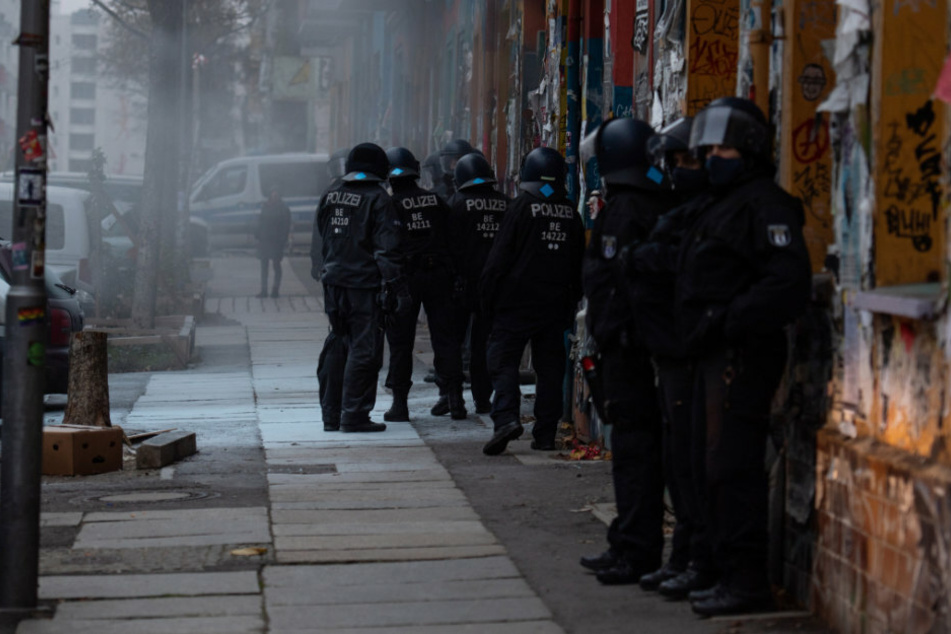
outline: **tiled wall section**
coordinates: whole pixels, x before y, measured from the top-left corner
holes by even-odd
[[[867,438],[851,440],[832,430],[822,430],[817,438],[816,507],[818,514],[818,538],[813,565],[812,607],[821,618],[838,632],[870,634],[897,632],[912,634],[951,632],[951,505],[946,494],[951,483],[951,470]]]

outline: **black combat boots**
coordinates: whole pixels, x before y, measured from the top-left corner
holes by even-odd
[[[461,420],[467,418],[468,413],[466,409],[462,385],[450,387],[448,393],[448,401],[451,418],[455,420]]]
[[[386,422],[409,422],[408,401],[408,389],[393,390],[393,402],[389,410],[385,412],[383,417]]]

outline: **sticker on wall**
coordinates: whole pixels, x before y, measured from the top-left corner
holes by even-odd
[[[42,342],[30,342],[28,346],[27,360],[29,365],[36,367],[43,367],[45,364],[46,351],[45,346]]]
[[[44,323],[46,318],[46,313],[45,308],[40,306],[41,307],[26,307],[18,309],[17,316],[18,324],[22,327],[26,327]]]
[[[12,267],[14,271],[21,271],[29,269],[30,260],[26,242],[22,242],[11,245]]]
[[[39,205],[45,197],[45,174],[44,170],[32,168],[21,168],[17,174],[17,189],[18,201],[20,205]]]
[[[44,154],[43,147],[38,134],[35,130],[31,130],[19,139],[19,144],[21,149],[24,153],[24,158],[29,162],[35,161],[43,158]]]
[[[44,258],[45,250],[41,248],[33,251],[32,256],[31,279],[43,279],[45,276],[45,260]]]

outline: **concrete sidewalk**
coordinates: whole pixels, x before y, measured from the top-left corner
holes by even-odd
[[[383,434],[348,435],[323,432],[317,403],[316,360],[328,327],[321,305],[287,266],[280,299],[257,299],[257,261],[250,258],[217,259],[206,311],[216,316],[215,326],[199,326],[198,346],[248,344],[250,368],[217,372],[212,368],[155,374],[124,422],[127,427],[158,429],[192,421],[198,432],[199,451],[214,447],[227,452],[230,442],[261,444],[267,471],[266,504],[253,505],[217,498],[192,502],[188,509],[44,513],[45,525],[75,528],[68,568],[48,563],[41,568],[40,599],[57,603],[54,617],[21,622],[17,634],[199,633],[410,632],[554,633],[562,630],[446,471],[409,423],[394,424]],[[114,573],[123,550],[148,552],[158,559],[150,573]],[[231,566],[176,565],[175,560],[197,554]],[[391,399],[381,392],[373,418],[380,420]],[[222,435],[221,429],[231,426],[258,432]],[[257,547],[259,554],[235,555],[232,550]],[[175,480],[173,468],[157,477]]]

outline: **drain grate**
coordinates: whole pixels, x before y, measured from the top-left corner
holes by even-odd
[[[294,464],[290,465],[269,465],[269,473],[276,474],[302,475],[333,474],[337,473],[336,465],[331,464]]]

